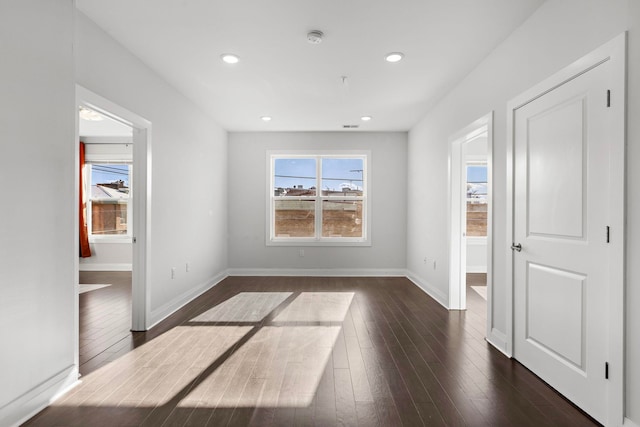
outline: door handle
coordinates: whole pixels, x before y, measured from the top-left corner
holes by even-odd
[[[512,244],[511,247],[511,249],[517,251],[517,252],[521,252],[522,250],[522,245],[520,244]]]

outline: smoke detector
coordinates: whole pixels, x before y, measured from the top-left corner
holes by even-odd
[[[322,42],[322,39],[324,35],[322,31],[316,30],[312,30],[314,31],[310,31],[307,35],[307,39],[309,43],[314,44],[318,44]]]

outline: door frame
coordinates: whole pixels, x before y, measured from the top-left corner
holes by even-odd
[[[462,251],[463,219],[467,215],[463,213],[462,198],[467,195],[463,190],[462,176],[463,172],[462,164],[463,160],[462,145],[477,134],[487,132],[487,198],[488,202],[487,223],[487,327],[486,333],[488,338],[491,325],[493,276],[492,271],[492,254],[493,228],[492,224],[493,210],[492,191],[493,121],[493,110],[449,137],[448,175],[449,211],[448,219],[449,239],[449,290],[448,309],[453,310],[466,310],[466,295],[465,282],[461,277],[462,266],[465,261]]]
[[[79,85],[76,85],[76,107],[82,105],[120,122],[132,127],[133,131],[133,175],[132,180],[135,186],[135,196],[132,201],[133,208],[132,265],[132,308],[131,331],[147,331],[150,317],[150,294],[148,284],[149,253],[148,248],[150,239],[151,221],[151,122],[105,98]],[[76,121],[75,162],[77,171],[79,167],[79,129]],[[76,301],[76,331],[79,331],[79,305]],[[79,177],[76,176],[75,184],[76,200],[79,196]],[[75,271],[79,271],[79,259],[75,257]],[[76,254],[78,251],[78,238],[76,238]],[[77,352],[79,347],[79,337],[77,337],[78,345],[75,346]],[[76,224],[80,223],[78,218]]]
[[[507,330],[506,335],[505,351],[511,358],[513,354],[514,330],[514,293],[515,279],[513,275],[514,256],[510,248],[514,240],[514,180],[515,150],[514,123],[516,110],[599,65],[608,61],[611,65],[612,80],[611,91],[612,127],[609,184],[610,195],[607,202],[611,209],[609,222],[612,230],[609,257],[609,325],[609,378],[607,414],[607,425],[622,425],[624,417],[624,329],[625,309],[624,298],[625,276],[625,167],[626,85],[626,34],[625,32],[509,101],[507,105],[507,135],[506,204],[507,212],[505,252],[506,277],[512,282],[506,286]],[[607,95],[603,94],[603,103]]]

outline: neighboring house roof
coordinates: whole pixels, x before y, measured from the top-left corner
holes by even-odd
[[[116,189],[106,186],[98,184],[91,187],[91,199],[106,200],[129,200],[129,188],[127,187]]]

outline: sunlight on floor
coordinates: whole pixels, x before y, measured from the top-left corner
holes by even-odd
[[[176,393],[192,381],[217,359],[251,330],[252,326],[201,326],[197,327],[179,326],[169,331],[150,342],[134,350],[108,365],[81,379],[82,383],[53,406],[120,406],[152,406],[161,405],[171,400]]]
[[[286,300],[293,293],[289,292],[244,292],[234,296],[191,320],[193,322],[259,322],[278,306]]]
[[[487,286],[471,286],[472,289],[480,295],[483,299],[487,300]]]
[[[163,406],[187,408],[281,407],[306,407],[312,402],[354,297],[353,292],[303,292],[290,302],[291,292],[243,292],[196,317],[186,326],[178,326],[82,379],[82,383],[53,406],[79,406],[135,408]],[[247,322],[245,327],[225,324]],[[278,312],[283,303],[289,304]],[[217,322],[222,325],[210,325]]]
[[[79,287],[79,294],[80,294],[92,291],[111,286],[111,284],[80,284]]]
[[[351,292],[303,292],[274,319],[274,322],[342,322],[345,317],[355,294]]]
[[[264,327],[227,360],[223,365],[194,389],[178,406],[206,408],[221,407],[305,407],[311,403],[340,330],[340,326],[289,326],[285,327]]]

